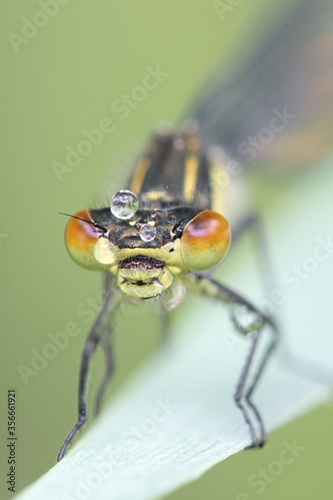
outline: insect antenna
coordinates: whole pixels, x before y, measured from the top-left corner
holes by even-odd
[[[93,226],[105,233],[109,232],[108,231],[108,229],[101,225],[95,222],[84,219],[73,215],[60,212],[57,212],[61,215],[62,215],[77,219],[90,224],[95,225]]]

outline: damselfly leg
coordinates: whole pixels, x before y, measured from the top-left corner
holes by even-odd
[[[112,325],[106,319],[106,323],[100,340],[100,345],[104,352],[105,368],[104,375],[97,390],[97,391],[94,403],[94,416],[96,417],[99,413],[104,393],[109,381],[113,374],[114,370],[114,359],[112,345],[112,339],[111,335],[112,331]],[[106,304],[106,299],[111,292],[112,276],[108,273],[104,273],[103,278],[103,286],[104,304]]]
[[[115,306],[117,301],[115,296],[111,291],[106,295],[104,304],[102,310],[98,316],[86,340],[82,354],[79,378],[78,397],[78,418],[77,422],[68,435],[58,455],[58,462],[64,457],[67,448],[80,428],[84,425],[87,419],[87,400],[86,396],[87,390],[87,381],[90,361],[95,352],[96,348],[100,344],[102,336],[106,334],[111,335],[110,327],[106,326],[111,313]],[[95,407],[98,409],[99,401],[106,384],[105,378],[109,379],[109,373],[112,374],[112,356],[110,344],[106,343],[106,373],[99,390]]]
[[[104,393],[109,381],[113,374],[114,370],[114,363],[112,347],[111,328],[109,329],[105,329],[101,337],[100,344],[104,352],[105,364],[105,370],[104,375],[101,381],[97,391],[94,403],[94,415],[95,417],[99,414]]]
[[[270,258],[265,229],[263,221],[259,214],[255,213],[251,213],[243,218],[239,222],[233,229],[233,241],[235,245],[246,231],[250,231],[254,234],[256,241],[256,247],[263,284],[265,293],[270,294],[274,287],[274,279],[273,270]],[[267,345],[257,368],[250,387],[246,390],[245,399],[247,403],[255,415],[260,426],[261,432],[261,439],[258,443],[258,446],[262,446],[267,440],[267,434],[261,417],[256,407],[252,402],[251,397],[267,362],[279,339],[279,331],[278,326],[275,320],[272,316],[268,316],[261,313],[264,320],[263,327],[266,325],[270,326],[272,338]],[[242,391],[245,385],[259,337],[259,332],[255,337],[251,336],[253,343],[248,359],[243,371],[235,396],[236,405],[240,407],[237,401],[237,399],[240,403]]]
[[[251,441],[249,448],[263,446],[267,440],[267,435],[261,415],[252,400],[252,396],[270,356],[276,345],[278,338],[278,329],[274,322],[270,317],[266,316],[244,298],[229,288],[210,277],[197,273],[192,273],[188,278],[193,283],[189,284],[190,290],[227,304],[229,307],[233,308],[232,319],[235,327],[237,331],[250,339],[252,344],[246,363],[242,371],[234,398],[237,406],[241,411],[250,431]],[[254,356],[257,350],[258,343],[266,326],[270,327],[271,334],[257,367],[254,366]],[[256,425],[249,413],[248,408],[252,410],[259,426],[259,437],[257,436]],[[255,370],[252,380],[248,388],[247,385],[253,369]]]

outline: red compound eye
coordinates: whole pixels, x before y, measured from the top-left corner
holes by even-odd
[[[229,249],[231,238],[231,233],[229,225],[225,218],[218,213],[209,210],[205,210],[192,219],[186,226],[183,233],[181,244],[182,257],[185,264],[189,270],[198,271],[209,269],[218,263],[225,255]]]
[[[84,210],[75,214],[75,216],[70,218],[67,224],[65,232],[65,241],[67,249],[74,261],[83,267],[96,269],[101,267],[94,257],[94,247],[100,236],[100,231],[92,224],[88,222],[93,222],[93,221],[88,210]],[[73,217],[77,217],[85,220],[80,220]]]

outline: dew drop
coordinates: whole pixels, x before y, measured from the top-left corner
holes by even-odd
[[[152,226],[148,224],[143,224],[140,229],[139,234],[142,240],[147,242],[151,241],[155,238],[156,234],[156,230],[155,226]]]
[[[235,326],[239,332],[245,334],[249,334],[254,333],[259,331],[262,325],[262,321],[258,314],[254,311],[250,309],[246,306],[237,304],[232,307],[231,312],[231,318]]]
[[[110,208],[113,215],[118,218],[123,219],[130,219],[136,212],[138,208],[138,200],[135,194],[128,190],[121,190],[116,193],[111,199]]]

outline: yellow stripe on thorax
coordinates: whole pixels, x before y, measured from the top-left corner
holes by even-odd
[[[165,199],[166,197],[166,191],[150,191],[150,192],[144,194],[145,198],[146,198],[152,201],[156,201],[161,199]]]
[[[184,199],[189,202],[193,201],[196,190],[198,174],[199,162],[197,157],[193,155],[189,155],[185,160],[185,165],[184,186],[183,191]]]
[[[146,157],[142,157],[139,161],[136,169],[133,176],[130,188],[130,192],[131,191],[137,195],[139,195],[141,190],[142,185],[144,181],[148,168],[150,164],[150,159]]]
[[[212,210],[221,214],[224,214],[226,209],[226,189],[229,184],[230,180],[229,174],[223,164],[219,163],[212,163],[209,168],[209,173],[211,193],[211,200]]]

